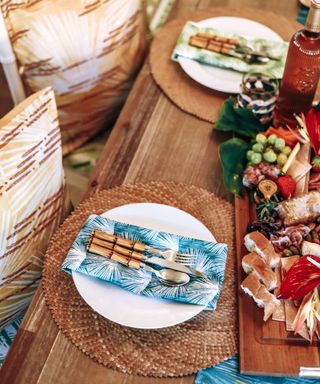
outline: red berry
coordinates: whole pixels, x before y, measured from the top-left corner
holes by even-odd
[[[296,183],[294,179],[290,176],[286,175],[278,178],[277,182],[279,190],[281,195],[286,199],[292,198],[294,196],[296,188]]]

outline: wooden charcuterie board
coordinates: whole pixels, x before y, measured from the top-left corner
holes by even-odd
[[[276,321],[270,319],[264,323],[263,320],[263,309],[257,307],[252,298],[245,294],[240,287],[240,284],[247,274],[242,270],[241,261],[242,257],[248,252],[243,244],[243,239],[246,233],[246,225],[255,218],[255,206],[250,204],[248,195],[246,194],[244,199],[236,198],[235,201],[236,225],[236,247],[237,251],[239,310],[239,340],[240,370],[241,374],[258,375],[287,376],[299,376],[301,367],[305,367],[320,368],[320,345],[315,343],[311,345],[299,336],[294,336],[293,332],[286,332],[285,323]]]

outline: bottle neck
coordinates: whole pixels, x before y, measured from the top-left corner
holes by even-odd
[[[310,33],[320,33],[320,3],[319,6],[317,6],[312,3],[311,2],[311,6],[308,15],[304,30]]]
[[[303,29],[303,34],[307,37],[305,38],[314,39],[318,39],[320,35],[320,32],[312,32],[306,29]]]

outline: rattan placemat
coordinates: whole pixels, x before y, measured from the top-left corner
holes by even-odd
[[[171,60],[170,58],[179,35],[184,25],[188,21],[197,21],[212,17],[227,16],[231,16],[247,18],[263,24],[274,30],[285,40],[289,40],[294,32],[302,27],[299,24],[286,18],[267,11],[258,10],[254,8],[239,8],[217,7],[191,13],[183,18],[168,22],[156,35],[151,46],[149,58],[151,73],[155,81],[158,85],[171,101],[184,111],[193,115],[201,119],[212,123],[216,119],[221,106],[224,100],[228,95],[224,93],[213,90],[199,84],[188,76],[182,69],[178,63]]]
[[[61,330],[80,350],[93,359],[106,366],[125,373],[159,377],[188,375],[217,363],[233,355],[237,350],[237,303],[234,237],[234,210],[232,204],[203,189],[172,182],[151,182],[146,184],[126,185],[102,191],[80,204],[54,235],[47,251],[44,268],[43,285],[46,301],[56,322]],[[89,215],[93,213],[100,214],[112,208],[125,204],[138,202],[151,202],[165,204],[179,208],[196,217],[210,229],[219,242],[228,243],[229,249],[224,284],[216,311],[204,311],[189,321],[172,327],[155,330],[142,330],[121,326],[104,318],[92,310],[83,300],[76,289],[71,277],[61,270],[60,266],[77,234]]]

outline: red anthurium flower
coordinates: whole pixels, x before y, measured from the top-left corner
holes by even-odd
[[[305,117],[305,121],[306,127],[310,140],[312,146],[314,150],[315,154],[320,154],[320,111],[316,110],[315,108],[311,108],[308,112]]]
[[[305,255],[298,260],[289,270],[285,276],[281,284],[280,289],[280,294],[278,298],[293,300],[297,300],[302,299],[315,288],[320,285],[320,268],[309,261],[310,258],[315,260],[316,262],[320,264],[320,258],[315,256],[309,255]]]

